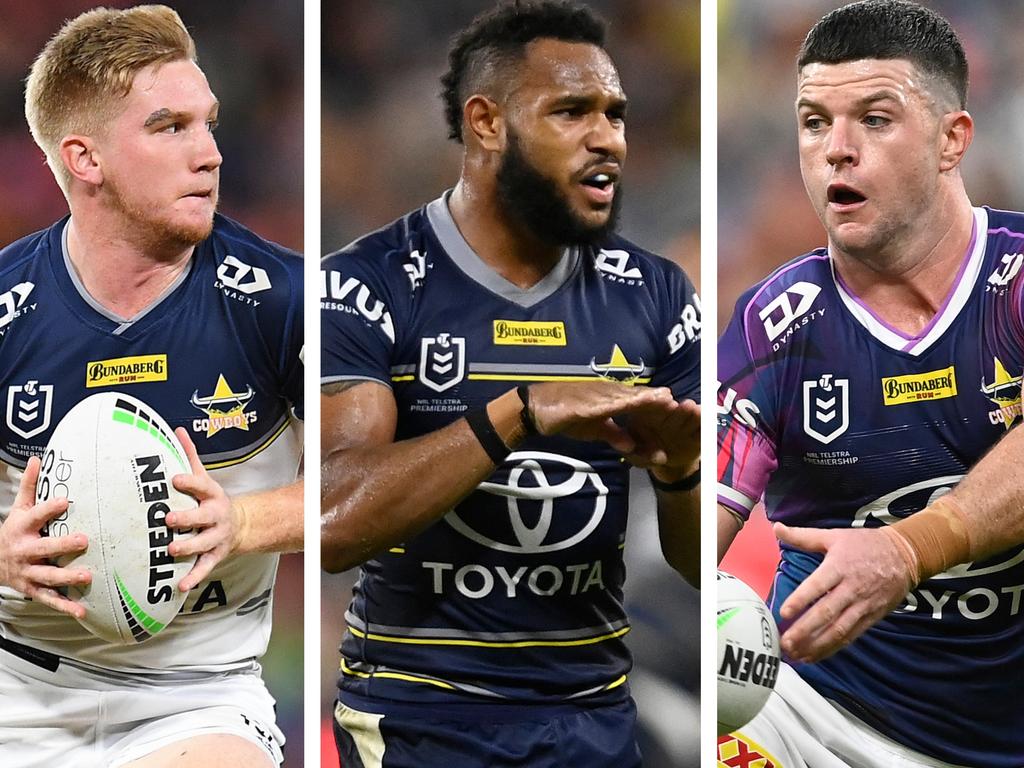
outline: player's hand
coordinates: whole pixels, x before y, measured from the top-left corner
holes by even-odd
[[[7,585],[28,597],[58,611],[82,619],[85,615],[85,607],[63,596],[57,591],[58,587],[88,585],[91,581],[92,575],[87,569],[52,565],[51,560],[85,551],[88,545],[87,537],[81,533],[55,537],[40,536],[40,529],[49,521],[57,517],[68,509],[67,498],[52,498],[34,505],[36,485],[40,469],[40,458],[31,457],[21,478],[19,490],[6,522],[0,528],[0,584]]]
[[[628,414],[623,424],[636,443],[636,449],[625,457],[633,465],[649,469],[663,482],[675,482],[691,474],[696,468],[699,458],[700,407],[695,401],[689,399],[679,402],[673,400],[667,403],[659,402],[651,406],[641,408]]]
[[[801,550],[824,553],[825,557],[816,570],[801,583],[781,606],[780,613],[784,621],[796,620],[781,636],[782,649],[792,660],[806,662],[819,661],[849,644],[868,628],[892,611],[916,584],[906,560],[884,529],[837,529],[791,528],[776,522],[774,531],[779,540]]]
[[[563,383],[555,382],[536,384],[530,387],[529,414],[541,435],[563,434],[574,439],[606,442],[621,453],[632,454],[638,447],[636,439],[622,426],[615,421],[615,417],[658,406],[670,409],[675,402],[668,388],[632,387],[609,381]]]
[[[177,490],[193,497],[199,504],[194,509],[169,513],[166,518],[168,527],[178,530],[196,529],[195,535],[185,539],[176,539],[169,545],[168,552],[175,557],[199,555],[194,566],[179,583],[179,590],[188,591],[205,579],[216,565],[237,549],[244,536],[246,524],[244,510],[239,504],[234,504],[220,485],[210,477],[199,457],[196,449],[185,429],[179,427],[175,431],[185,451],[192,473],[175,475],[171,482]]]

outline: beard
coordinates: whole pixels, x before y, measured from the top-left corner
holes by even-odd
[[[526,157],[522,150],[518,137],[510,132],[508,148],[502,158],[496,176],[498,197],[505,211],[542,242],[555,246],[598,244],[616,229],[621,205],[621,188],[617,185],[608,216],[602,224],[594,225],[577,214],[567,197],[554,180],[537,169]]]
[[[213,226],[213,214],[208,218],[188,218],[156,210],[150,207],[141,206],[129,200],[117,184],[108,179],[105,184],[107,188],[111,206],[120,213],[135,238],[147,245],[150,251],[156,254],[181,250],[194,246],[206,239],[211,234]],[[217,200],[215,195],[213,209],[216,210]]]

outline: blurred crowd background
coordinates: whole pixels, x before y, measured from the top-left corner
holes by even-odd
[[[340,0],[322,6],[322,248],[331,252],[433,199],[457,181],[462,147],[448,140],[439,93],[449,39],[478,13],[494,5],[492,0],[393,0],[372,3]],[[625,199],[621,231],[640,245],[680,262],[699,286],[699,2],[695,0],[588,0],[611,24],[608,45],[630,102],[627,123],[629,154],[625,167]],[[643,718],[645,768],[692,768],[697,766],[699,624],[697,615],[699,596],[663,564],[657,542],[653,495],[641,488],[631,519],[627,549],[627,603],[635,627],[627,637],[638,662],[630,681]],[[322,647],[324,766],[335,765],[329,720],[338,660],[337,649],[354,574],[323,578]]]
[[[221,103],[220,124],[216,136],[224,161],[221,171],[221,211],[249,226],[263,236],[300,251],[302,247],[303,197],[303,97],[302,93],[303,9],[300,0],[166,0],[165,4],[176,9],[196,41],[199,63]],[[0,0],[0,152],[5,170],[0,176],[0,241],[3,245],[52,223],[67,212],[66,203],[44,162],[43,153],[33,144],[24,116],[24,80],[36,55],[64,21],[96,6],[123,8],[141,3],[122,0],[49,0],[40,3]]]
[[[807,32],[823,14],[846,3],[839,0],[719,0],[718,149],[718,332],[722,333],[741,292],[782,263],[826,243],[826,236],[805,194],[799,171],[795,109],[797,52]],[[973,204],[1018,210],[1024,207],[1024,154],[1018,149],[1024,139],[1024,92],[1019,85],[1024,77],[1024,51],[1018,43],[1024,33],[1024,15],[1017,4],[993,0],[924,0],[924,4],[944,15],[961,35],[971,71],[967,109],[975,119],[975,136],[962,167],[967,189]],[[751,524],[745,527],[722,567],[766,591],[778,553],[763,514],[756,512]]]
[[[168,0],[164,3],[176,9],[196,41],[200,64],[222,105],[217,140],[224,159],[221,174],[221,211],[266,237],[298,250],[302,249],[303,187],[302,3],[297,0]],[[4,166],[0,178],[0,247],[47,226],[67,213],[66,203],[44,161],[43,154],[32,141],[24,117],[23,87],[31,62],[63,21],[98,5],[121,8],[139,4],[122,0],[48,0],[44,2],[0,0],[0,157]],[[278,704],[278,722],[288,738],[285,753],[288,768],[303,766],[302,689],[295,681],[302,679],[302,623],[303,601],[302,556],[283,556],[275,596],[275,624],[270,650],[263,660],[264,676]]]

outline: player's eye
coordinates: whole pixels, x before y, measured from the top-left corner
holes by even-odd
[[[182,129],[182,124],[178,122],[174,122],[166,125],[160,129],[160,132],[167,134],[173,135],[179,133]]]
[[[555,111],[557,115],[573,118],[578,118],[583,116],[587,111],[581,106],[577,105],[575,106],[566,106]]]
[[[215,118],[206,121],[206,126],[208,131],[212,133],[216,131],[219,125],[219,120]]]
[[[863,121],[868,127],[882,127],[886,125],[890,122],[889,119],[880,115],[866,115]]]
[[[821,117],[811,116],[804,118],[803,123],[804,127],[808,130],[814,132],[821,130],[824,126],[825,122]]]

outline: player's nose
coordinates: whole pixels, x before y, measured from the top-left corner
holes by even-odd
[[[614,120],[603,114],[597,114],[587,137],[587,149],[595,153],[614,157],[620,164],[624,161],[627,149],[624,125],[621,120]]]
[[[859,157],[854,135],[848,122],[841,119],[836,119],[831,126],[826,147],[826,159],[830,165],[845,163],[856,164]]]
[[[198,138],[194,149],[193,160],[193,166],[196,171],[213,171],[221,166],[223,159],[216,142],[213,133],[209,131],[205,131]]]

